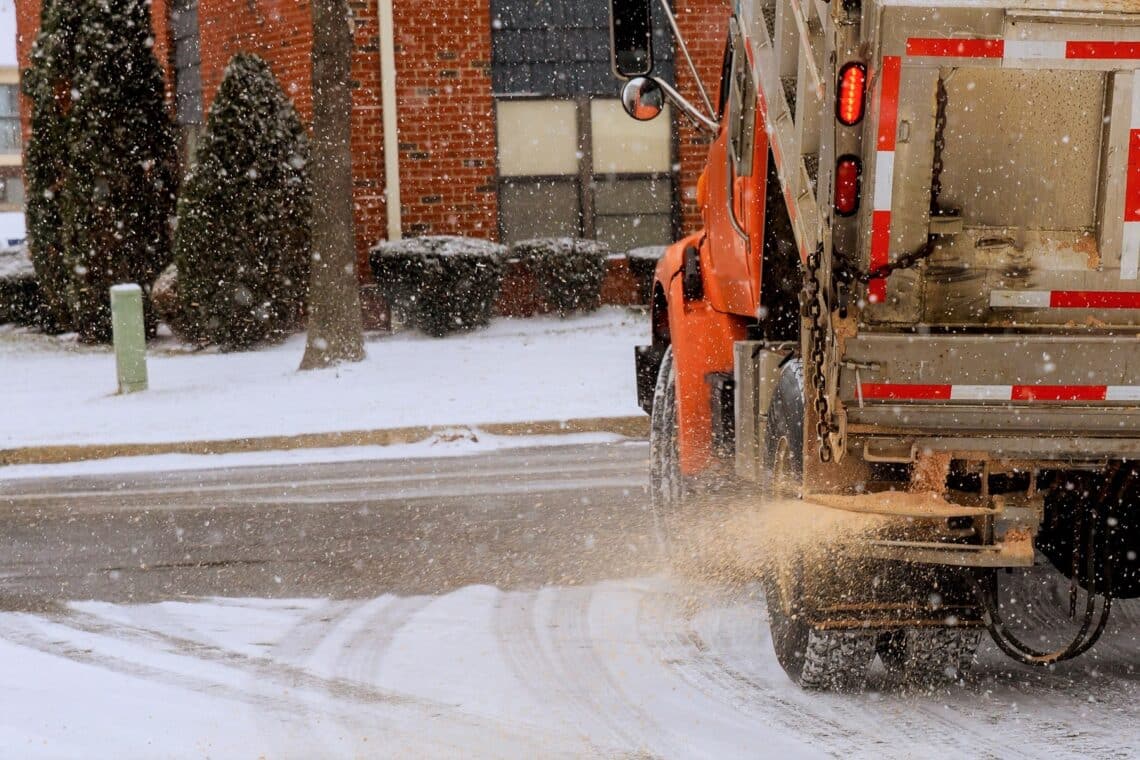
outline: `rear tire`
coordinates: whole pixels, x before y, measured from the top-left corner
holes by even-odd
[[[650,435],[650,487],[651,503],[659,544],[664,554],[675,566],[683,559],[681,518],[686,494],[685,482],[680,469],[679,458],[677,411],[676,376],[672,346],[665,350],[659,370],[652,403]]]
[[[805,595],[802,557],[791,556],[776,558],[763,580],[768,609],[771,636],[777,660],[793,682],[806,689],[846,691],[863,689],[869,667],[875,656],[876,634],[869,632],[820,629],[812,625],[810,604]],[[767,498],[776,499],[798,498],[802,487],[803,458],[804,390],[802,362],[797,359],[783,365],[770,408],[766,434]]]
[[[889,674],[903,682],[922,685],[929,685],[958,680],[972,665],[981,637],[981,631],[976,629],[928,628],[916,628],[893,631],[880,635],[877,647],[878,654]]]

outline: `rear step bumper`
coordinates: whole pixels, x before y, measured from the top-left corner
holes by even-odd
[[[951,436],[960,440],[955,446],[938,445],[934,448],[990,451],[989,436],[1012,436],[1009,440],[993,439],[995,445],[1017,449],[1019,453],[1049,455],[1135,456],[1140,453],[1140,340],[1133,334],[1116,336],[863,334],[848,340],[838,386],[851,434],[928,433],[924,438]],[[1033,434],[1023,441],[1016,434]]]

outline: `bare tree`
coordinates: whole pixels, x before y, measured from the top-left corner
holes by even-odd
[[[301,370],[327,367],[338,363],[361,361],[364,357],[362,317],[355,269],[353,191],[350,120],[352,104],[350,82],[353,33],[347,0],[312,0],[313,50],[313,142],[312,151],[313,209],[313,256],[310,284],[308,339]]]

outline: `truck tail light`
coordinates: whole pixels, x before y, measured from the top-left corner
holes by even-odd
[[[860,190],[861,163],[857,157],[850,155],[844,155],[838,160],[835,179],[835,200],[834,204],[836,213],[841,216],[851,216],[858,210]]]
[[[846,65],[840,70],[838,88],[837,118],[844,126],[852,126],[856,124],[863,118],[865,109],[865,93],[866,69],[864,64],[853,62]]]

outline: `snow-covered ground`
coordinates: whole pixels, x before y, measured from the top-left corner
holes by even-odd
[[[879,670],[867,695],[812,694],[793,688],[772,657],[762,602],[752,596],[678,595],[674,580],[658,577],[528,591],[469,586],[439,597],[388,595],[355,601],[211,599],[129,607],[84,601],[47,614],[0,613],[0,685],[6,704],[0,715],[0,756],[27,758],[339,757],[876,758],[972,757],[1035,758],[1135,757],[1140,740],[1134,639],[1112,632],[1092,656],[1049,673],[1010,666],[988,644],[973,674],[961,683],[926,691],[893,686]],[[1135,627],[1138,611],[1131,605],[1119,617]]]
[[[191,352],[167,339],[151,348],[149,358],[150,391],[126,396],[117,396],[114,358],[109,349],[88,347],[10,327],[0,329],[0,365],[3,369],[4,411],[0,418],[0,449],[44,445],[199,441],[420,426],[462,425],[638,415],[633,368],[633,348],[648,333],[645,314],[609,306],[593,314],[570,318],[498,319],[487,329],[438,340],[410,332],[368,339],[366,362],[322,371],[298,372],[305,337],[298,335],[281,345],[244,353]]]

